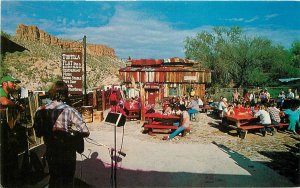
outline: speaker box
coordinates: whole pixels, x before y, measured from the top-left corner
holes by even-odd
[[[126,117],[122,114],[121,113],[109,112],[105,119],[105,122],[112,124],[118,127],[124,126],[126,121]]]

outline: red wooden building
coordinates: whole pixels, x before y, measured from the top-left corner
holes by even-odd
[[[205,84],[211,82],[211,72],[208,70],[196,68],[195,62],[190,60],[177,58],[171,58],[169,59],[150,59],[128,60],[129,64],[124,68],[120,68],[119,73],[120,78],[123,82],[123,86],[124,84],[129,91],[132,87],[140,88],[140,83],[145,90],[146,103],[150,104],[154,104],[158,102],[161,102],[163,98],[168,97],[188,95],[192,89],[195,91],[195,95],[199,96],[203,99],[205,92]]]

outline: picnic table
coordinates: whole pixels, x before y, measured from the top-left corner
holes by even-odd
[[[249,130],[255,130],[264,128],[264,126],[253,122],[258,119],[250,114],[246,113],[245,114],[239,115],[240,114],[231,115],[227,115],[226,117],[227,119],[236,123],[236,127],[239,137],[241,137],[243,139],[245,138]],[[277,125],[270,124],[269,126],[266,126],[270,128],[275,127],[280,128],[288,126],[288,123],[280,123]]]
[[[205,113],[210,113],[216,109],[216,107],[215,106],[211,106],[207,104],[204,104],[203,107],[200,107],[200,110]]]
[[[144,130],[147,131],[149,132],[147,133],[152,133],[152,130],[155,129],[162,129],[166,130],[167,129],[171,130],[175,130],[180,126],[175,126],[174,127],[173,122],[180,120],[180,117],[175,115],[166,115],[158,113],[148,113],[150,114],[145,114],[145,117],[147,121],[148,119],[148,123],[145,123],[144,126]]]
[[[127,120],[135,119],[139,119],[140,117],[140,111],[141,111],[138,105],[137,103],[136,105],[136,103],[132,105],[128,102],[125,102],[124,105],[125,111],[127,112],[126,116],[127,114],[126,118],[127,116]]]
[[[224,116],[228,119],[226,120],[232,121],[236,123],[236,127],[240,127],[242,125],[246,123],[248,123],[257,119],[257,118],[252,115],[248,113],[243,113],[245,114],[240,114],[228,115]]]
[[[179,120],[180,118],[180,116],[172,115],[167,115],[159,113],[148,113],[150,114],[145,114],[145,117],[148,121],[148,123],[151,123],[155,120],[153,119],[158,119],[162,120],[165,119],[165,120],[167,119],[175,121],[175,120]]]

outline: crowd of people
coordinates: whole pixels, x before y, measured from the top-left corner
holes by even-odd
[[[200,97],[196,96],[185,96],[181,97],[173,97],[166,99],[162,102],[162,105],[163,109],[161,113],[167,115],[180,115],[182,111],[181,111],[179,107],[182,105],[186,108],[190,118],[191,119],[193,114],[194,114],[200,111],[200,110],[203,106],[203,102]],[[153,105],[147,105],[149,106],[145,108],[153,108]]]
[[[298,134],[296,125],[300,126],[299,122],[300,114],[300,105],[299,100],[296,100],[293,92],[289,88],[287,95],[284,94],[284,91],[281,91],[278,96],[276,100],[271,100],[270,94],[266,88],[260,92],[258,98],[255,97],[254,93],[245,92],[244,97],[241,97],[237,90],[233,91],[231,103],[225,98],[221,96],[220,101],[216,104],[218,116],[222,119],[222,124],[227,124],[229,123],[226,117],[232,115],[237,115],[250,114],[259,119],[259,121],[252,123],[257,123],[262,125],[266,128],[260,130],[265,137],[267,131],[273,135],[275,132],[273,128],[268,128],[269,125],[278,125],[279,123],[288,119],[289,125],[287,130],[292,132],[294,134]],[[285,110],[283,107],[284,103],[290,103]]]

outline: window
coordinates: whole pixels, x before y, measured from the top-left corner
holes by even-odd
[[[169,90],[169,96],[178,96],[178,89],[175,87],[170,87]]]

